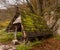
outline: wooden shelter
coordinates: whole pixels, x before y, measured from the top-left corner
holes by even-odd
[[[17,32],[21,32],[21,17],[18,7],[16,7],[16,13],[12,20],[11,21],[6,29],[7,32],[14,32],[14,38],[13,42],[14,44],[18,43],[17,36]]]
[[[18,32],[21,32],[21,16],[19,12],[17,11],[19,11],[17,6],[16,9],[16,13],[12,20],[11,21],[6,29],[7,32],[15,32],[15,30],[16,28]]]
[[[14,32],[15,38],[16,40],[16,34],[17,32],[21,32],[22,31],[24,39],[25,42],[27,38],[28,39],[32,37],[35,37],[33,38],[40,36],[44,36],[50,34],[52,33],[50,32],[51,33],[47,32],[43,32],[43,34],[40,30],[40,32],[36,32],[36,30],[34,33],[30,32],[31,33],[25,32],[25,28],[24,30],[25,26],[24,28],[23,25],[20,23],[22,23],[21,20],[21,16],[19,12],[18,7],[17,7],[15,16],[13,18],[9,24],[6,30],[8,32]],[[47,27],[47,26],[46,25],[46,27]],[[22,30],[21,31],[21,29],[22,29]],[[36,35],[36,33],[37,33],[37,34]]]

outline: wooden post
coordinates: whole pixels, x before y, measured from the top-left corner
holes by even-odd
[[[14,38],[14,40],[12,41],[14,45],[18,44],[17,35],[16,37],[17,33],[17,26],[15,26]]]
[[[26,39],[27,35],[26,35],[23,25],[21,24],[23,36],[24,37],[24,41],[22,42],[26,43]]]
[[[17,39],[17,35],[16,37],[17,33],[17,26],[15,26],[15,30],[14,37],[16,41]]]

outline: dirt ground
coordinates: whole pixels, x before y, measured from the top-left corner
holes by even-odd
[[[48,38],[50,39],[46,39],[43,41],[44,42],[40,44],[35,46],[31,49],[29,50],[60,50],[60,41],[54,38]]]

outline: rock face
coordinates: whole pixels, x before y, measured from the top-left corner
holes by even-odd
[[[59,19],[56,25],[57,25],[58,28],[57,28],[56,32],[59,36],[60,34],[60,19]]]
[[[16,47],[11,45],[0,45],[0,50],[16,50]]]
[[[60,19],[58,18],[58,20],[56,21],[56,18],[60,16],[55,16],[55,14],[54,11],[51,12],[51,15],[48,14],[47,12],[45,13],[44,18],[46,21],[49,28],[52,28],[52,30],[56,33],[56,35],[60,35]],[[53,28],[52,27],[53,27]]]

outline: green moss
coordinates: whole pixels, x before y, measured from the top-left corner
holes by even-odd
[[[27,14],[26,12],[22,14],[22,23],[26,32],[30,33],[31,31],[31,33],[38,32],[45,32],[43,31],[47,32],[51,32],[50,31],[46,23],[46,22],[43,17],[33,14],[29,13],[31,14]]]

